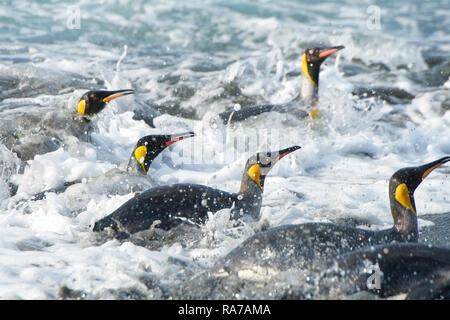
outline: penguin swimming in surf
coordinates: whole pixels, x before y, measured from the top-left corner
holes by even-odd
[[[105,90],[92,90],[87,92],[83,94],[78,103],[77,108],[77,112],[84,117],[88,116],[92,116],[99,113],[105,108],[107,103],[119,97],[135,93],[135,91],[131,89],[124,89],[122,90],[107,91]]]
[[[217,266],[222,270],[237,270],[244,274],[246,270],[250,274],[255,270],[263,270],[264,274],[272,270],[285,270],[289,268],[310,268],[312,262],[321,263],[330,257],[367,247],[392,243],[417,242],[418,234],[417,213],[414,198],[414,192],[421,182],[434,170],[446,162],[450,161],[450,157],[445,157],[421,166],[402,168],[393,174],[389,182],[389,196],[394,225],[389,229],[377,231],[352,227],[340,224],[326,223],[309,223],[278,226],[256,234],[247,239],[240,245],[231,251]]]
[[[262,201],[263,191],[265,178],[273,166],[283,157],[300,148],[298,145],[275,152],[264,152],[258,153],[248,159],[243,174],[239,193],[232,193],[202,185],[185,183],[154,187],[147,190],[129,200],[113,212],[95,223],[93,231],[98,232],[110,227],[118,237],[126,237],[130,234],[151,228],[153,226],[164,230],[168,230],[180,224],[185,220],[195,223],[202,223],[206,221],[208,212],[214,212],[227,208],[232,208],[232,219],[238,219],[244,216],[250,216],[255,219],[259,218]]]
[[[147,177],[150,166],[156,157],[169,146],[179,141],[196,136],[192,131],[178,134],[168,135],[161,134],[144,136],[138,140],[132,151],[128,162],[122,164],[117,168],[111,169],[102,176],[90,178],[84,183],[81,179],[64,183],[64,185],[59,187],[43,191],[33,196],[32,200],[41,200],[45,198],[48,193],[61,193],[66,191],[69,187],[73,188],[77,185],[83,188],[92,184],[93,188],[88,189],[100,189],[109,194],[125,194],[140,191],[155,186],[155,182]]]
[[[236,260],[231,264],[227,256],[223,259],[219,259],[213,267],[189,279],[177,292],[184,299],[250,299],[255,300],[268,299],[374,299],[394,297],[398,299],[404,298],[413,300],[450,299],[450,249],[421,243],[392,243],[375,246],[371,246],[338,255],[329,255],[319,263],[297,264],[293,257],[289,260],[281,260],[270,268],[264,266],[264,254],[270,254],[271,247],[261,254],[259,264],[252,264],[245,268],[246,261],[245,256],[240,256],[244,260],[241,264]],[[280,242],[280,247],[288,244]]]
[[[321,64],[331,55],[340,50],[346,48],[343,46],[325,47],[317,47],[306,49],[302,56],[302,66],[301,89],[300,93],[291,101],[283,104],[271,104],[243,107],[238,110],[230,110],[220,113],[219,116],[223,123],[226,124],[245,120],[250,117],[257,116],[264,113],[273,111],[283,113],[291,113],[300,118],[305,118],[309,116],[315,119],[318,115],[319,87],[319,76]]]
[[[406,293],[406,298],[411,300],[450,299],[450,249],[426,244],[412,243],[396,243],[365,248],[338,256],[327,264],[328,270],[321,275],[320,285],[322,294],[329,291],[331,287],[340,289],[334,290],[337,294],[351,295],[363,291],[369,292],[384,298]]]

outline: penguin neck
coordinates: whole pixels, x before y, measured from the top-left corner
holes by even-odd
[[[262,204],[263,190],[260,189],[258,185],[251,180],[245,173],[241,183],[240,191],[237,195],[237,200],[235,204],[235,207],[232,212],[235,216],[238,215],[237,217],[241,217],[244,215],[249,215],[255,219],[259,219]]]
[[[409,209],[400,206],[396,203],[391,206],[392,215],[394,220],[394,227],[403,237],[407,242],[418,242],[418,223],[416,215]]]
[[[296,102],[301,102],[303,106],[304,105],[311,107],[313,107],[317,104],[318,100],[318,78],[316,84],[314,84],[310,78],[302,72],[301,79],[301,90],[297,97],[293,100]]]
[[[146,175],[142,167],[136,160],[132,154],[125,170],[129,173],[137,175]]]

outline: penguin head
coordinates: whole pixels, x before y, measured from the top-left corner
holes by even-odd
[[[344,48],[344,46],[336,46],[332,47],[325,47],[327,48],[318,47],[310,48],[306,49],[302,56],[302,70],[303,74],[307,77],[312,84],[317,87],[319,82],[319,74],[321,65],[326,59],[328,57],[334,53]]]
[[[262,193],[264,185],[265,178],[269,172],[277,162],[285,156],[292,152],[301,148],[300,146],[294,146],[274,152],[264,152],[258,153],[254,155],[248,159],[244,171],[244,178],[242,182],[241,188],[241,192],[243,192],[246,184],[245,181],[250,181],[248,182],[259,188]]]
[[[107,102],[122,96],[130,94],[134,94],[134,90],[130,89],[126,89],[122,90],[110,91],[97,90],[89,91],[83,94],[79,101],[77,108],[78,113],[84,116],[91,116],[100,112],[105,107]]]
[[[420,184],[432,171],[450,160],[450,157],[444,157],[435,161],[434,161],[421,166],[403,168],[394,173],[390,179],[389,184],[389,194],[391,210],[394,220],[394,224],[399,231],[413,232],[417,232],[417,230],[409,230],[411,222],[417,226],[417,213],[414,198],[414,192]]]
[[[150,166],[152,162],[161,152],[172,144],[183,139],[195,136],[194,132],[188,132],[184,133],[171,135],[150,135],[140,138],[136,144],[130,157],[127,168],[127,171],[134,172],[146,175]]]

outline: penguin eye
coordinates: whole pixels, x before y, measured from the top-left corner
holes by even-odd
[[[261,156],[263,155],[258,154],[257,159],[257,164],[261,166],[262,167],[271,167],[272,163],[271,162],[271,154],[269,153],[268,152],[266,156]]]

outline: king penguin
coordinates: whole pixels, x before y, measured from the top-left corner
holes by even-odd
[[[265,270],[284,270],[290,268],[310,268],[311,261],[323,261],[330,257],[371,246],[393,243],[417,242],[418,236],[417,212],[414,199],[414,191],[419,185],[432,171],[450,160],[450,157],[444,157],[435,161],[420,166],[403,168],[393,174],[389,182],[389,195],[391,211],[394,222],[393,227],[384,230],[376,231],[347,226],[341,224],[325,223],[309,223],[278,226],[256,234],[248,238],[240,245],[231,251],[217,266],[221,271],[225,270],[252,271],[262,267]]]
[[[286,103],[280,104],[270,104],[244,107],[238,110],[230,110],[220,113],[219,116],[224,124],[235,122],[242,121],[250,117],[259,115],[266,112],[274,111],[282,113],[291,113],[300,118],[305,118],[308,116],[315,119],[318,115],[319,87],[319,76],[321,64],[332,54],[344,48],[344,46],[325,47],[317,47],[306,49],[302,56],[302,64],[301,91],[294,99]]]
[[[265,178],[273,166],[283,157],[300,148],[298,145],[274,152],[263,152],[255,154],[247,160],[241,182],[239,193],[231,193],[206,186],[186,183],[155,187],[147,190],[129,200],[113,212],[95,223],[93,231],[98,232],[110,227],[118,237],[123,238],[132,233],[148,229],[153,226],[164,230],[168,230],[178,225],[184,220],[188,220],[194,223],[202,223],[206,221],[208,212],[214,213],[225,208],[232,208],[232,219],[238,219],[246,215],[258,220],[262,203],[263,191]]]
[[[150,166],[156,157],[168,147],[173,144],[184,139],[196,136],[193,132],[187,132],[183,133],[168,135],[170,134],[148,135],[143,137],[138,140],[132,151],[128,161],[121,164],[116,168],[107,171],[104,175],[87,179],[83,184],[81,179],[73,181],[65,182],[63,186],[43,191],[33,196],[32,200],[43,200],[49,192],[58,193],[64,192],[70,187],[71,189],[82,186],[85,190],[89,185],[88,194],[95,189],[100,189],[110,195],[119,194],[126,194],[132,192],[138,192],[156,185],[156,182],[147,176]]]
[[[134,94],[134,90],[130,89],[123,89],[121,90],[110,91],[100,90],[92,90],[87,92],[83,94],[78,103],[77,108],[78,113],[83,116],[92,116],[102,111],[105,107],[108,102],[117,98],[125,95]]]

